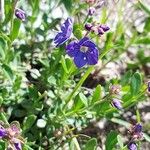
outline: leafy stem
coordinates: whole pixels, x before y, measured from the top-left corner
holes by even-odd
[[[77,91],[82,85],[87,78],[94,69],[94,66],[89,67],[88,69],[77,84],[74,89],[71,93],[67,98],[66,100],[66,104],[64,105],[63,110],[66,109],[66,108],[68,104],[71,100]],[[103,52],[100,56],[99,60],[103,58],[107,53],[109,50],[105,51],[103,51]]]

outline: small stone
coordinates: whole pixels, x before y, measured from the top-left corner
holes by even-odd
[[[46,121],[43,119],[38,119],[37,122],[37,126],[40,128],[45,128],[46,124]]]

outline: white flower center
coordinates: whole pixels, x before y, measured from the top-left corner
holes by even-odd
[[[80,49],[81,52],[85,52],[84,53],[88,51],[88,47],[84,46],[81,46]]]

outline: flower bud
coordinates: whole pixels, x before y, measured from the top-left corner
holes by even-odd
[[[121,87],[120,85],[113,85],[111,86],[110,86],[109,90],[110,94],[117,94],[118,95],[120,93]]]
[[[98,28],[98,35],[103,35],[104,33],[103,29],[102,28]]]
[[[26,17],[26,15],[24,11],[20,9],[16,8],[15,11],[15,16],[19,19],[23,21],[25,21]]]
[[[97,1],[95,0],[86,0],[86,4],[87,3],[91,5],[92,5]]]
[[[148,81],[148,92],[150,92],[150,81]]]
[[[137,139],[142,139],[143,137],[142,129],[142,125],[138,123],[132,127],[131,130],[128,131],[131,133],[132,139],[136,140]]]
[[[107,25],[103,25],[103,24],[98,27],[100,28],[105,32],[106,32],[110,29]]]
[[[91,29],[93,25],[89,23],[87,23],[85,24],[85,28],[87,31],[91,31]]]
[[[119,99],[115,98],[113,98],[112,102],[112,106],[120,110],[122,109],[122,105]]]
[[[88,13],[91,17],[96,11],[97,10],[93,7],[90,7]]]
[[[130,142],[128,145],[128,149],[131,150],[137,150],[137,146],[134,142]]]

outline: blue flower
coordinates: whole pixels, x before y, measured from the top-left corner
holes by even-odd
[[[134,142],[130,142],[128,145],[128,149],[131,150],[137,150],[137,146]]]
[[[89,65],[93,65],[97,64],[98,60],[99,52],[97,46],[87,37],[82,38],[80,41],[76,42],[78,41],[73,41],[66,46],[66,51],[69,56],[74,58],[74,62],[77,67],[80,68],[87,64]]]
[[[73,23],[71,19],[72,18],[67,18],[67,20],[63,23],[61,27],[61,31],[58,33],[54,39],[54,43],[56,44],[56,48],[57,47],[61,45],[67,41],[70,37],[72,33],[73,27]]]

